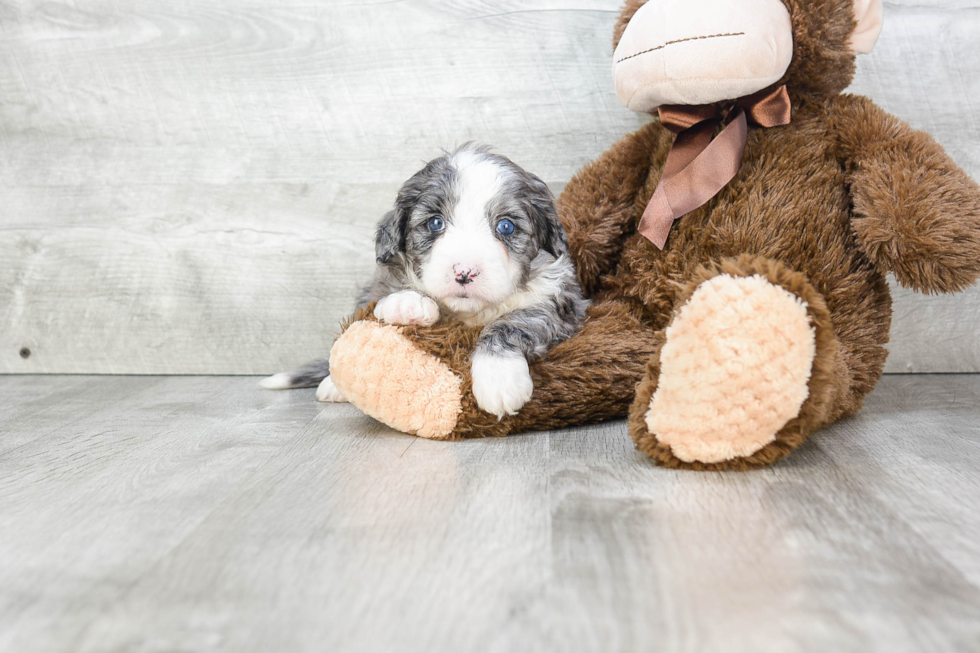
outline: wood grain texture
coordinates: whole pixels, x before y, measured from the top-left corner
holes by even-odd
[[[584,651],[869,652],[972,651],[980,641],[980,375],[887,376],[860,415],[820,433],[784,462],[760,472],[705,474],[658,469],[634,452],[622,422],[590,428],[460,443],[433,442],[397,434],[344,405],[317,405],[310,391],[279,393],[257,390],[254,378],[0,377],[0,652],[87,651],[303,652]]]
[[[17,1],[0,6],[0,372],[193,373],[270,373],[321,355],[373,266],[371,231],[403,179],[443,148],[471,139],[486,140],[560,189],[576,170],[645,120],[617,104],[610,79],[610,33],[620,0],[488,0],[365,2],[341,0],[278,4],[255,0],[151,2],[147,0]],[[980,61],[973,41],[980,28],[978,0],[888,2],[886,28],[875,54],[862,59],[854,90],[868,94],[896,114],[933,133],[975,177],[980,177]],[[938,300],[900,294],[889,370],[980,371],[976,321],[980,314],[980,290]],[[17,354],[26,345],[34,353],[26,360]]]

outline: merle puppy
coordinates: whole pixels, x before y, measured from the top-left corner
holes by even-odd
[[[527,364],[576,332],[587,308],[569,256],[566,236],[557,215],[553,195],[542,180],[485,147],[469,144],[433,160],[406,182],[399,191],[394,209],[383,217],[376,231],[377,268],[372,283],[360,294],[358,307],[377,301],[374,316],[390,324],[430,326],[441,319],[454,319],[483,329],[471,359],[474,396],[480,408],[499,417],[517,412],[531,397],[533,386]],[[329,362],[322,358],[290,373],[277,374],[262,381],[262,386],[273,389],[318,386],[317,397],[322,401],[345,401],[329,377]]]

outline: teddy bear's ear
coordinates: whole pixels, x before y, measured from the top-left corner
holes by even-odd
[[[856,29],[850,40],[850,46],[855,53],[863,54],[870,53],[878,39],[883,25],[883,0],[854,0],[854,8],[857,25]]]

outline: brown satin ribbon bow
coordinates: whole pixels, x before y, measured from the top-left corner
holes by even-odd
[[[749,121],[756,125],[767,128],[789,124],[791,119],[791,103],[785,84],[772,91],[759,93],[738,100],[727,107],[712,104],[695,106],[675,105],[661,106],[658,111],[662,125],[678,134],[667,159],[661,179],[643,214],[638,231],[662,250],[673,222],[705,204],[728,184],[738,172],[746,147]],[[712,138],[719,123],[725,126],[716,137]]]

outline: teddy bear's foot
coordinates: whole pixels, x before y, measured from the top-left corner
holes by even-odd
[[[666,329],[663,343],[650,366],[631,415],[631,431],[640,449],[647,451],[662,465],[703,469],[734,469],[763,465],[788,453],[819,426],[826,413],[827,393],[836,352],[835,339],[827,337],[828,320],[821,296],[799,275],[788,278],[806,291],[807,299],[768,277],[784,277],[792,274],[785,270],[759,268],[758,261],[737,273],[721,272],[697,284]],[[807,417],[800,421],[803,407],[812,398]],[[818,396],[811,397],[812,386],[817,385]]]
[[[452,435],[462,410],[462,380],[437,358],[421,350],[402,333],[402,328],[368,320],[353,322],[333,345],[330,358],[332,383],[343,397],[374,418],[398,430],[430,439],[449,439]],[[363,352],[372,352],[366,357]]]
[[[659,382],[645,419],[648,429],[682,461],[714,463],[752,455],[773,440],[779,430],[798,413],[808,394],[808,383],[815,352],[815,339],[804,304],[794,295],[762,278],[721,275],[701,284],[668,328],[662,350]]]

